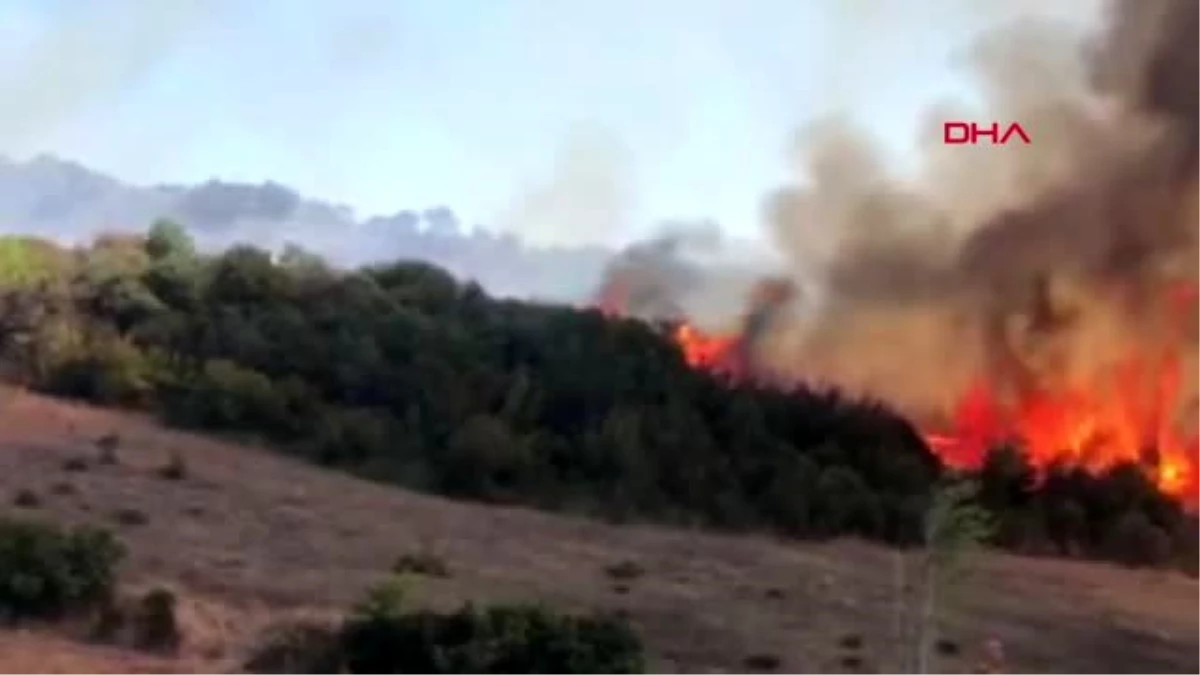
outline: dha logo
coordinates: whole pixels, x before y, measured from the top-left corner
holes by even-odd
[[[943,136],[944,144],[967,144],[976,145],[981,137],[990,139],[990,145],[1005,145],[1016,136],[1022,143],[1027,145],[1031,143],[1031,139],[1020,124],[1016,122],[1010,123],[1001,135],[1000,123],[992,122],[985,127],[972,122],[950,121],[943,124]]]

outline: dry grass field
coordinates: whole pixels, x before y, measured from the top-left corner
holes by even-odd
[[[655,670],[674,672],[742,671],[775,659],[778,671],[880,671],[893,663],[894,552],[855,542],[796,544],[755,537],[723,536],[645,526],[615,526],[530,511],[459,503],[378,485],[314,468],[265,451],[170,431],[140,417],[4,390],[0,400],[0,503],[5,513],[26,512],[64,521],[106,523],[128,543],[131,554],[121,570],[124,587],[166,584],[178,591],[186,643],[179,658],[164,658],[82,643],[53,628],[0,632],[0,670],[7,672],[184,672],[237,670],[265,627],[292,615],[329,615],[352,602],[404,552],[433,551],[449,564],[449,577],[421,580],[413,601],[448,607],[465,600],[540,600],[568,609],[608,608],[625,610],[647,642]],[[1073,672],[1197,672],[1200,668],[1197,582],[1175,573],[1131,571],[1103,565],[989,555],[957,591],[947,617],[950,637],[960,653],[943,657],[938,668],[949,673],[967,671],[984,641],[999,638],[1014,671]],[[112,432],[120,436],[117,464],[99,463],[94,439]],[[174,452],[186,461],[187,477],[170,481],[160,474]],[[616,581],[605,569],[626,561],[641,572]],[[36,494],[37,507],[18,507],[13,501],[21,490]],[[144,523],[128,516],[133,510],[145,515]]]

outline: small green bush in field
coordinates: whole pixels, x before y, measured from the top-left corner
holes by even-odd
[[[645,667],[643,647],[625,620],[607,616],[578,617],[558,614],[542,607],[528,605],[498,606],[480,610],[469,605],[450,615],[426,611],[403,613],[391,593],[377,592],[346,621],[342,633],[343,659],[350,673],[402,672],[449,673],[642,673]]]
[[[48,523],[11,519],[0,519],[0,614],[10,619],[57,617],[71,612],[88,610],[111,601],[116,581],[116,567],[125,554],[125,547],[108,531],[85,526],[67,530]]]

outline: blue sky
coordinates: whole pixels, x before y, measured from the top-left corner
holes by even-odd
[[[538,240],[618,241],[644,234],[665,217],[712,218],[739,235],[755,232],[761,195],[787,177],[789,140],[804,121],[837,111],[850,115],[903,159],[920,111],[939,100],[970,98],[969,80],[954,57],[979,28],[1038,5],[1034,2],[838,0],[561,0],[193,0],[0,0],[0,152],[20,157],[51,151],[135,182],[191,182],[213,177],[245,181],[277,180],[312,196],[343,202],[365,215],[447,204],[471,223],[521,229]],[[532,223],[549,200],[556,219],[581,225]]]

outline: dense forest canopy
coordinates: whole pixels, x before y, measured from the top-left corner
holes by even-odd
[[[794,537],[856,536],[908,544],[918,540],[926,501],[942,470],[912,425],[880,403],[850,398],[835,390],[781,389],[734,383],[689,367],[664,327],[571,308],[497,299],[429,264],[406,261],[342,271],[298,247],[277,255],[240,245],[216,255],[201,255],[182,226],[159,220],[145,236],[105,236],[74,250],[29,237],[0,238],[0,357],[7,378],[39,390],[153,411],[175,425],[265,437],[283,451],[371,478],[458,497],[565,510],[609,518],[770,531]],[[1101,556],[1133,563],[1194,563],[1195,527],[1178,505],[1159,494],[1136,467],[1120,467],[1098,477],[1064,467],[1036,480],[1018,448],[1000,448],[984,466],[982,499],[1001,519],[997,543],[1029,552]]]

